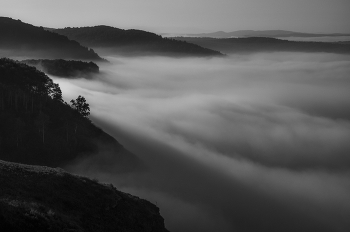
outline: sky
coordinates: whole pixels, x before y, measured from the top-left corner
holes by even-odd
[[[275,30],[275,29],[317,33],[350,33],[350,0],[344,0],[225,0],[108,0],[29,0],[0,0],[0,15],[17,19],[39,26],[59,28],[69,26],[73,27],[103,25],[108,25],[125,29],[133,28],[146,30],[158,33],[195,33],[221,31],[250,30]]]

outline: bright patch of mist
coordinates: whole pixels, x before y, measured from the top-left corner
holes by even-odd
[[[113,136],[130,151],[134,153],[148,165],[149,171],[140,173],[116,174],[109,172],[97,172],[95,168],[87,169],[83,164],[75,166],[73,172],[99,178],[102,182],[111,182],[120,189],[145,198],[158,205],[169,231],[348,231],[350,227],[350,121],[350,56],[328,54],[278,53],[262,53],[254,55],[233,56],[228,58],[199,59],[152,57],[135,58],[107,57],[113,63],[100,66],[102,73],[91,80],[54,79],[61,85],[66,102],[82,94],[91,105],[92,120]]]

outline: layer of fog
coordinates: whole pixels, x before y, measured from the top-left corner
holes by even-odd
[[[93,80],[69,80],[54,78],[60,84],[66,101],[80,95],[84,95],[91,106],[92,120],[112,135],[129,150],[138,155],[150,167],[147,172],[118,175],[103,171],[98,167],[78,165],[71,169],[75,172],[97,178],[104,182],[111,182],[122,190],[147,199],[159,206],[167,227],[173,231],[348,231],[350,227],[350,156],[350,56],[323,54],[278,53],[210,59],[174,59],[161,57],[145,58],[135,58],[107,57],[113,64],[101,66],[102,73]]]

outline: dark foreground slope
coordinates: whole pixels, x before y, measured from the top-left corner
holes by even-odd
[[[259,37],[239,38],[229,38],[225,39],[209,38],[183,37],[174,37],[174,39],[187,42],[196,44],[200,46],[208,48],[217,50],[224,53],[243,53],[266,52],[322,52],[329,53],[346,54],[350,54],[350,45],[346,44],[319,42],[306,42],[290,41],[272,38]]]
[[[70,40],[67,37],[45,30],[41,27],[37,27],[14,19],[4,17],[0,17],[0,57],[27,57],[38,58],[59,59],[57,58],[66,59],[88,60],[93,61],[105,61],[100,57],[91,49],[81,46],[78,42]]]
[[[140,168],[142,165],[140,161],[136,156],[129,152],[112,137],[93,124],[88,118],[83,116],[76,110],[62,100],[62,94],[58,85],[52,82],[50,78],[40,71],[33,67],[8,59],[0,59],[0,159],[8,161],[30,164],[51,166],[52,167],[63,166],[73,162],[79,159],[98,156],[100,161],[107,160],[106,162],[114,162],[117,168],[109,171],[120,172],[134,170]]]
[[[71,78],[77,78],[79,77],[88,78],[95,74],[99,73],[99,67],[95,63],[91,62],[87,62],[70,60],[56,59],[57,60],[38,59],[38,60],[31,59],[29,60],[23,60],[20,62],[28,65],[33,66],[42,71],[48,74],[60,77]]]
[[[8,232],[25,232],[29,231],[44,232],[59,232],[63,231],[80,232],[105,232],[109,231],[140,232],[166,232],[164,225],[164,219],[159,215],[159,210],[156,206],[145,200],[119,191],[111,185],[103,185],[86,178],[72,175],[60,169],[54,169],[45,167],[24,165],[6,162],[0,160],[0,230]]]
[[[140,30],[125,30],[107,26],[97,26],[93,27],[71,28],[58,29],[52,30],[55,32],[77,41],[86,46],[92,47],[100,52],[112,54],[129,55],[149,55],[156,54],[154,55],[185,56],[221,56],[221,53],[210,49],[204,48],[194,44],[161,37],[161,36],[148,32]]]

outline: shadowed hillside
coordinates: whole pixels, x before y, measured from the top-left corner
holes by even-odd
[[[15,57],[41,58],[58,59],[58,58],[65,59],[89,60],[94,61],[105,61],[100,57],[91,49],[81,46],[78,42],[70,40],[67,37],[45,30],[41,27],[37,27],[14,19],[4,17],[0,17],[0,56]]]
[[[70,61],[60,59],[56,60],[42,60],[44,59],[34,60],[24,60],[20,62],[33,66],[42,71],[48,74],[60,77],[72,78],[77,77],[75,78],[82,77],[87,78],[91,77],[91,75],[99,73],[99,68],[96,64],[92,62],[88,62],[69,60]]]
[[[62,93],[58,85],[52,82],[50,78],[40,71],[33,67],[8,59],[4,58],[0,60],[0,159],[16,162],[30,164],[45,165],[53,167],[62,166],[79,159],[93,155],[98,155],[102,157],[107,157],[108,162],[115,162],[117,167],[113,172],[120,172],[134,170],[143,166],[138,158],[126,150],[113,138],[97,127],[85,116],[62,100]]]
[[[162,37],[153,33],[140,30],[125,30],[107,26],[97,26],[93,27],[71,28],[58,29],[52,30],[55,32],[77,41],[86,46],[92,47],[100,52],[109,54],[132,55],[149,55],[153,54],[158,55],[181,56],[221,56],[221,53],[210,49],[200,47],[200,46],[185,42]]]
[[[44,232],[78,231],[91,232],[119,231],[138,232],[167,232],[164,226],[164,220],[159,213],[159,208],[147,201],[131,195],[119,191],[111,185],[100,184],[96,181],[91,180],[87,178],[72,175],[59,168],[54,169],[45,167],[24,165],[6,162],[0,160],[0,181],[1,185],[0,194],[0,219],[1,231],[12,232],[25,232],[29,231]]]
[[[320,52],[331,53],[346,54],[350,54],[350,45],[346,44],[337,43],[315,42],[306,42],[290,41],[272,38],[259,37],[239,38],[229,38],[225,39],[211,38],[185,37],[174,37],[173,39],[184,41],[208,48],[217,50],[224,53],[243,53],[266,52]]]

